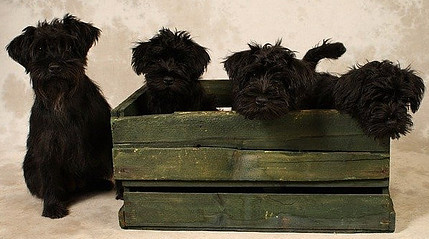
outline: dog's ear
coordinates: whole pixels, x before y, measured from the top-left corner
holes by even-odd
[[[206,48],[200,45],[193,40],[192,39],[189,32],[185,31],[179,31],[171,32],[168,28],[164,28],[160,30],[159,37],[163,39],[165,47],[171,47],[181,52],[183,49],[190,58],[189,61],[186,56],[183,60],[192,64],[192,72],[188,72],[191,74],[191,78],[198,79],[203,73],[206,69],[211,60]]]
[[[407,95],[408,93],[408,100],[410,104],[410,108],[414,114],[419,108],[422,99],[424,94],[425,88],[423,80],[418,76],[414,73],[414,71],[408,68],[403,70],[405,74],[405,82],[409,84],[406,88],[407,89],[408,89]]]
[[[203,73],[206,70],[207,66],[210,62],[210,57],[206,49],[206,48],[203,47],[195,43],[193,47],[192,48],[193,53],[191,54],[196,57],[193,59],[194,63],[195,70],[195,74],[194,78],[199,78]]]
[[[144,74],[146,73],[146,70],[149,65],[150,59],[150,51],[152,44],[151,42],[139,42],[137,46],[132,49],[132,66],[137,75]]]
[[[245,51],[237,52],[227,57],[223,63],[224,63],[224,68],[226,71],[230,79],[233,79],[237,77],[241,69],[248,65],[251,56],[251,52],[249,50]]]
[[[248,46],[250,49],[250,50],[252,53],[253,54],[261,50],[264,46],[260,46],[262,45],[255,43],[257,42],[251,42],[253,43],[249,43]],[[265,47],[271,46],[271,44],[267,44],[269,43],[265,44]]]
[[[76,37],[77,41],[80,45],[79,44],[79,49],[84,56],[85,56],[94,43],[98,40],[101,30],[95,27],[91,24],[83,22],[78,19],[74,16],[66,14],[63,19],[64,28],[72,35]]]
[[[355,111],[358,103],[362,96],[363,78],[370,77],[359,69],[362,67],[358,65],[353,67],[345,74],[341,76],[337,83],[333,88],[333,95],[335,103],[335,107],[337,110],[344,111],[348,113],[351,113]]]
[[[233,54],[228,57],[226,57],[226,60],[222,63],[224,63],[224,67],[227,72],[228,76],[232,79],[236,78],[241,71],[241,69],[250,64],[256,59],[252,56],[258,52],[262,49],[262,46],[254,42],[248,44],[249,49],[251,50],[248,50],[237,52]]]
[[[6,50],[7,50],[10,57],[14,60],[20,64],[25,67],[27,74],[28,72],[28,64],[30,61],[31,57],[30,50],[30,46],[32,43],[34,39],[34,33],[36,29],[35,27],[29,26],[22,31],[23,33],[15,38],[6,46]]]

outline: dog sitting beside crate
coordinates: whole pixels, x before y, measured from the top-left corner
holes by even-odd
[[[83,22],[68,13],[63,19],[55,19],[50,22],[39,22],[37,26],[29,26],[24,29],[22,34],[13,39],[7,47],[10,57],[23,66],[30,77],[35,96],[30,118],[30,129],[27,141],[27,151],[23,165],[24,176],[26,184],[31,194],[43,200],[43,216],[51,218],[62,218],[68,214],[68,206],[72,198],[89,191],[110,191],[113,187],[112,176],[113,170],[111,149],[112,145],[110,123],[110,106],[104,98],[99,88],[85,73],[85,69],[87,62],[87,54],[92,45],[97,41],[101,31],[91,24]]]

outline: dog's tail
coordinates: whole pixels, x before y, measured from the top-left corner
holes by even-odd
[[[330,39],[324,39],[322,45],[315,46],[315,47],[307,51],[305,55],[302,60],[307,62],[315,69],[317,65],[320,60],[325,58],[332,59],[337,59],[341,56],[346,52],[346,49],[344,45],[340,42],[330,43]]]

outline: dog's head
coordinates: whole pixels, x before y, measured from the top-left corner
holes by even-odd
[[[374,61],[361,66],[355,67],[342,77],[335,88],[334,93],[337,108],[346,112],[357,118],[367,134],[377,138],[389,137],[396,139],[410,131],[413,124],[410,112],[415,113],[419,108],[424,93],[425,87],[422,79],[415,74],[410,68],[403,69],[389,61]]]
[[[70,90],[84,74],[86,63],[86,56],[89,49],[97,40],[101,31],[90,24],[82,22],[74,16],[68,14],[62,19],[55,19],[50,22],[39,22],[37,26],[29,26],[24,29],[22,34],[13,39],[6,48],[11,58],[21,64],[26,70],[30,74],[34,89],[39,93],[46,96],[50,94],[44,91],[61,91]]]
[[[202,75],[210,61],[210,57],[205,48],[201,46],[192,40],[188,32],[184,31],[177,31],[173,32],[169,29],[163,28],[152,38],[148,41],[144,42],[139,42],[136,47],[132,49],[132,65],[135,72],[139,75],[144,73],[147,83],[147,85],[151,91],[183,93],[191,89],[201,75]]]
[[[281,42],[277,41],[275,45],[267,44],[262,46],[257,44],[249,44],[249,50],[238,52],[226,58],[224,62],[225,69],[232,82],[233,90],[233,109],[247,118],[252,119],[274,119],[282,116],[291,110],[298,109],[300,100],[304,97],[305,88],[314,82],[314,72],[307,62],[296,59],[293,51],[281,46]]]

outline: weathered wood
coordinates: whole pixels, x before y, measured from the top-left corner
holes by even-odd
[[[141,103],[144,105],[145,95],[148,86],[144,85],[132,94],[125,100],[120,104],[112,110],[111,115],[115,117],[136,116],[145,114],[145,113]],[[231,84],[229,80],[225,79],[219,79],[215,80],[200,80],[201,83],[207,94],[211,95],[215,100],[216,106],[221,107],[230,107],[232,103],[231,96]]]
[[[125,228],[127,223],[125,220],[124,210],[124,206],[122,206],[119,211],[118,213],[119,223],[119,224],[121,228]]]
[[[147,87],[148,86],[144,85],[132,94],[125,100],[112,110],[111,113],[112,117],[119,117],[132,116],[141,115],[141,105],[138,104],[140,99],[147,90]]]
[[[193,147],[197,146],[212,147],[221,147],[245,149],[271,149],[313,151],[344,151],[389,152],[389,139],[382,140],[377,142],[365,135],[355,122],[348,116],[333,110],[306,110],[290,113],[281,119],[268,121],[258,120],[248,120],[233,112],[193,112],[118,118],[112,120],[113,140],[115,144],[137,144],[141,146],[154,147]]]
[[[292,112],[280,119],[270,121],[245,119],[234,112],[180,112],[171,114],[147,115],[145,107],[147,98],[144,85],[112,111],[112,127],[114,146],[114,159],[115,179],[120,180],[124,188],[124,204],[119,213],[120,227],[138,229],[204,230],[339,232],[390,232],[394,230],[395,215],[388,191],[389,181],[389,138],[375,141],[365,135],[353,119],[334,110],[307,110]],[[215,96],[219,107],[231,106],[231,88],[229,80],[206,80],[201,82],[207,93]]]
[[[394,213],[391,198],[387,195],[327,195],[271,194],[197,193],[152,193],[130,192],[124,195],[126,203],[123,210],[124,223],[123,227],[127,228],[193,230],[237,230],[244,231],[248,230],[267,231],[313,231],[336,232],[389,232],[394,230]]]
[[[115,180],[148,180],[211,181],[290,181],[294,182],[315,181],[337,181],[379,179],[387,179],[389,175],[389,155],[380,153],[342,152],[297,152],[250,150],[238,150],[222,148],[122,148],[114,150]]]
[[[271,182],[273,181],[233,181],[235,182],[227,181],[200,181],[192,180],[194,181],[162,180],[122,180],[122,185],[127,188],[137,188],[146,187],[165,188],[172,187],[183,188],[195,188],[195,190],[199,190],[200,188],[213,187],[224,188],[233,187],[248,188],[250,192],[254,187],[261,188],[267,188],[296,187],[306,188],[304,187],[313,188],[361,188],[363,192],[367,188],[388,188],[389,184],[389,179],[369,179],[367,180],[358,180],[336,181],[307,181],[303,182],[281,181]]]
[[[219,80],[220,79],[216,80],[200,80],[201,83],[207,94],[211,95],[215,97],[215,102],[217,107],[231,107],[232,103],[231,94],[232,90],[230,81],[228,80],[223,80],[225,79]]]

